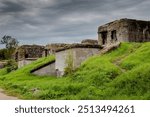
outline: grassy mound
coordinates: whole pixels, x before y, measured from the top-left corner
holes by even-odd
[[[30,74],[30,71],[36,67],[40,67],[39,66],[55,59],[53,56],[48,57],[40,59],[14,72],[7,74],[4,69],[0,71],[0,81],[1,87],[5,88],[9,93],[13,94],[25,99],[149,99],[150,97],[150,58],[149,60],[150,54],[150,43],[149,42],[145,43],[122,43],[119,48],[106,54],[102,55],[97,55],[90,58],[83,63],[80,68],[75,71],[74,74],[61,78],[52,77],[44,76],[37,76]]]

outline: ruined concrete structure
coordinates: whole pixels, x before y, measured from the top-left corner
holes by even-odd
[[[19,47],[18,47],[15,52],[15,60],[21,60],[27,58],[39,58],[43,56],[43,51],[44,53],[45,47],[44,46],[34,45],[23,45]]]
[[[25,65],[30,63],[38,58],[52,54],[55,54],[56,60],[41,66],[31,71],[31,73],[38,75],[46,75],[59,76],[57,77],[64,75],[67,65],[66,61],[71,54],[71,58],[73,63],[73,69],[75,69],[79,67],[83,61],[87,59],[87,58],[96,54],[102,54],[112,50],[120,46],[120,42],[145,42],[150,41],[150,21],[144,21],[129,19],[121,19],[109,23],[99,27],[98,30],[98,40],[94,40],[88,39],[82,41],[81,44],[70,44],[58,43],[50,44],[45,46],[29,45],[25,45],[18,48],[15,53],[15,58],[18,62],[18,66],[19,68]],[[104,48],[103,49],[103,50],[100,49]]]
[[[33,70],[30,72],[36,75],[44,76],[43,75],[55,76],[59,77],[64,75],[65,71],[66,66],[67,68],[67,64],[66,62],[68,58],[68,57],[71,53],[73,65],[73,69],[75,69],[79,67],[83,61],[87,59],[89,57],[99,53],[99,51],[101,47],[99,45],[79,44],[71,44],[60,48],[55,51],[55,61],[49,62],[51,63],[47,63],[44,65],[40,66],[40,67]]]
[[[43,56],[43,54],[45,51],[45,50],[44,46],[34,45],[25,45],[18,47],[15,52],[14,54],[14,58],[17,62],[18,60],[18,68],[23,67],[23,66],[28,64],[37,59]]]
[[[123,42],[145,42],[150,41],[150,21],[145,21],[129,19],[119,19],[121,20],[117,20],[113,22],[111,22],[107,24],[103,25],[98,28],[98,40],[100,45],[112,44],[113,43],[118,42],[116,41]]]
[[[100,47],[99,45],[95,45],[81,44],[73,44],[69,46],[65,48],[63,48],[61,49],[56,51],[55,55],[56,59],[55,68],[57,72],[57,75],[58,77],[64,75],[65,69],[67,66],[66,60],[67,60],[70,55],[73,62],[73,69],[75,69],[79,67],[83,61],[84,61],[89,57],[99,53]]]
[[[31,45],[24,45],[17,48],[14,55],[16,61],[18,61],[18,68],[20,68],[36,60],[41,57],[47,56],[51,54],[55,54],[56,59],[55,60],[45,64],[37,68],[32,70],[31,73],[37,75],[44,76],[42,75],[56,76],[60,77],[60,76],[64,75],[64,72],[67,65],[66,60],[68,58],[68,54],[72,53],[71,54],[73,59],[73,69],[75,69],[79,67],[83,61],[87,59],[89,57],[94,55],[98,53],[101,48],[102,47],[97,44],[97,41],[87,40],[86,40],[80,44],[64,44],[60,43],[50,44],[44,47],[45,46]]]

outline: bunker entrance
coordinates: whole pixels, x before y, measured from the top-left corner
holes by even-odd
[[[111,40],[113,41],[117,41],[117,35],[116,30],[112,30],[114,31],[111,31]]]
[[[29,57],[28,54],[25,54],[25,58],[28,58]]]
[[[102,43],[104,46],[107,42],[107,31],[103,31],[105,32],[101,32]]]
[[[144,36],[145,36],[145,40],[148,41],[150,38],[150,34],[149,30],[146,30]]]

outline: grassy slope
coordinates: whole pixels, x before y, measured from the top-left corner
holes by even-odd
[[[62,78],[58,78],[43,76],[43,77],[32,75],[28,72],[32,69],[44,63],[54,59],[54,57],[43,58],[23,68],[9,74],[5,75],[5,70],[0,70],[0,82],[1,86],[7,90],[12,94],[12,93],[26,99],[150,99],[150,57],[150,42],[146,43],[125,43],[121,44],[121,47],[111,52],[104,55],[100,55],[92,57],[85,61],[77,71],[73,74],[69,76]],[[34,88],[37,91],[33,91]]]
[[[0,70],[0,75],[2,76],[6,74],[7,74],[7,69],[5,68],[1,69]]]

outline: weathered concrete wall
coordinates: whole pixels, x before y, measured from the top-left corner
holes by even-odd
[[[73,59],[73,65],[74,69],[78,68],[84,60],[88,59],[87,58],[96,54],[100,51],[99,50],[98,48],[73,48],[69,49],[58,52],[55,54],[56,58],[56,65],[55,69],[57,70],[57,76],[61,76],[64,75],[64,69],[65,69],[67,65],[66,60],[68,56],[68,54],[72,53],[71,54]]]
[[[50,64],[49,64],[33,72],[32,73],[36,75],[43,76],[56,76],[55,66],[55,62]]]
[[[18,62],[18,68],[20,68],[33,62],[34,61],[36,60],[30,60],[24,59],[19,61]]]
[[[120,42],[143,42],[150,41],[150,21],[130,20],[132,19],[120,19],[122,20],[117,20],[113,22],[111,22],[102,26],[101,25],[98,29],[98,40],[100,45],[104,45],[114,43],[119,41]]]
[[[44,46],[34,45],[23,45],[19,47],[18,47],[15,52],[14,55],[14,59],[17,61],[28,58],[37,58],[44,57],[42,56],[46,53],[44,53],[45,51],[45,47]]]
[[[69,51],[73,51],[71,50],[68,49],[68,50],[57,52],[55,54],[56,59],[55,68],[57,71],[57,75],[58,77],[63,75],[64,73],[64,69],[66,66],[66,59],[68,55]]]
[[[95,48],[75,48],[74,51],[76,51],[72,54],[74,54],[74,67],[77,68],[81,65],[81,63],[89,57],[99,53],[99,49]]]
[[[129,38],[129,42],[134,42],[132,41],[137,42],[146,42],[150,41],[150,20],[149,22],[147,21],[148,22],[144,21],[131,21],[133,20],[130,21],[129,19],[128,24],[128,30]]]
[[[99,27],[98,32],[98,40],[100,45],[104,45],[114,43],[118,41],[128,41],[128,28],[127,30],[128,25],[125,21],[121,20],[117,21],[119,20],[112,22],[105,25]]]

